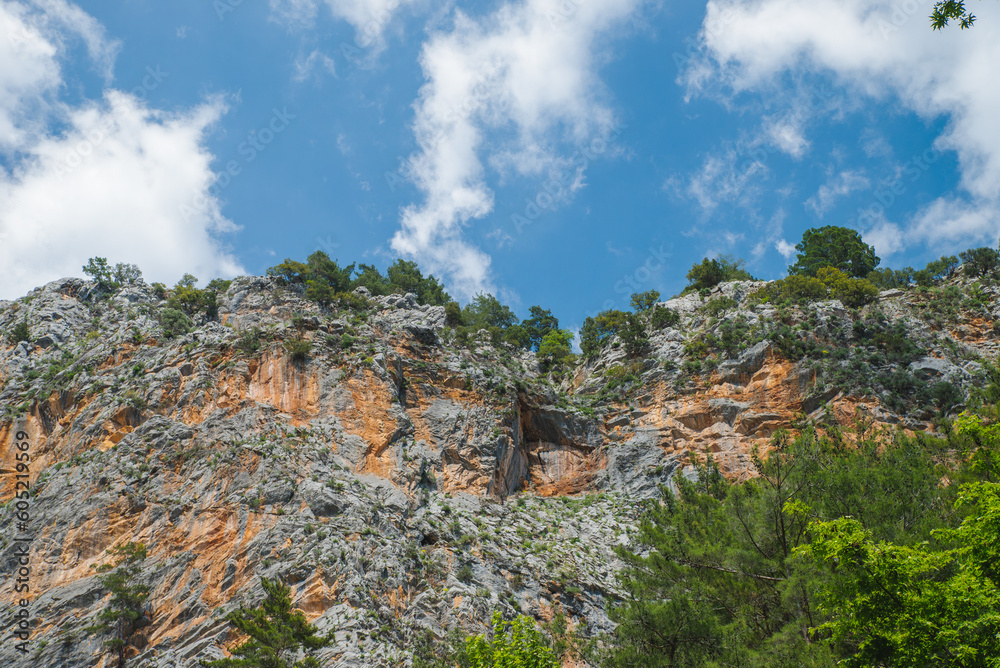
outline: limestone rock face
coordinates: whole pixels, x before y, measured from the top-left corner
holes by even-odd
[[[202,660],[222,657],[233,642],[224,613],[263,598],[260,577],[280,577],[294,588],[295,605],[322,629],[336,631],[336,644],[318,654],[323,666],[410,666],[415,638],[428,631],[442,638],[452,628],[482,633],[494,609],[545,617],[560,609],[593,634],[609,631],[607,597],[618,594],[616,546],[630,543],[638,525],[639,501],[653,499],[709,453],[728,477],[743,479],[756,475],[750,453],[769,449],[773,435],[810,421],[850,424],[858,413],[910,430],[932,430],[934,415],[958,407],[890,401],[878,383],[904,373],[927,392],[946,381],[960,394],[984,380],[986,364],[999,351],[990,311],[939,318],[929,297],[914,291],[887,291],[861,315],[831,301],[785,311],[752,300],[761,282],[724,283],[707,296],[689,295],[664,302],[682,316],[679,325],[650,333],[645,354],[631,358],[616,340],[563,376],[544,376],[532,354],[493,344],[487,332],[459,346],[439,306],[420,305],[413,294],[374,297],[359,288],[367,308],[340,311],[304,299],[304,288],[269,277],[240,277],[219,297],[217,318],[193,313],[194,331],[169,340],[159,322],[164,303],[143,283],[104,295],[89,281],[62,278],[0,308],[0,457],[7,472],[15,468],[16,436],[26,434],[30,445],[30,523],[19,528],[13,503],[0,511],[0,596],[12,601],[18,531],[30,536],[32,652],[26,659],[9,643],[0,644],[0,659],[13,666],[113,666],[99,639],[83,632],[108,601],[93,568],[108,561],[107,549],[134,540],[149,546],[142,577],[150,589],[148,621],[132,640],[131,666],[193,668]],[[0,476],[0,502],[15,497],[15,477]],[[887,327],[900,322],[916,347],[906,348]],[[30,341],[8,341],[7,333],[26,320]],[[291,340],[309,343],[305,356],[289,353]]]

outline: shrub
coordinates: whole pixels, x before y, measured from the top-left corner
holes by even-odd
[[[510,622],[503,621],[498,611],[494,612],[492,620],[493,637],[489,642],[484,635],[467,638],[466,645],[471,668],[494,668],[522,666],[533,668],[559,668],[560,663],[554,652],[548,646],[530,618],[522,615]]]
[[[919,285],[921,272],[917,272],[912,267],[908,267],[901,270],[895,270],[887,268],[875,269],[868,274],[866,279],[874,285],[883,290],[907,288],[913,280],[917,280]]]
[[[472,581],[473,577],[473,570],[470,564],[465,564],[456,572],[456,578],[463,582],[467,584]]]
[[[654,308],[650,316],[650,323],[654,330],[659,330],[674,326],[680,323],[680,315],[675,311],[665,307],[659,306]]]
[[[165,335],[168,339],[187,334],[192,329],[193,324],[189,317],[181,311],[170,307],[165,307],[160,314],[160,323]]]
[[[464,324],[464,320],[461,307],[456,301],[450,301],[445,306],[445,324],[450,327],[457,327]]]
[[[689,283],[684,289],[684,293],[706,289],[710,289],[722,282],[742,280],[755,280],[753,276],[743,268],[745,262],[741,259],[735,259],[729,256],[721,256],[714,259],[705,258],[701,263],[693,265],[686,275]]]
[[[369,306],[369,301],[364,297],[353,292],[341,292],[336,295],[336,302],[339,307],[351,311],[358,312],[366,310]]]
[[[738,306],[738,302],[730,297],[720,297],[711,300],[701,307],[705,313],[715,316],[724,311],[734,308]]]
[[[308,357],[312,349],[312,343],[306,339],[297,338],[285,341],[284,347],[290,355],[293,362],[300,363],[305,361]]]
[[[536,354],[537,358],[542,366],[546,370],[565,363],[571,362],[573,358],[571,344],[574,337],[573,333],[567,330],[555,330],[547,334],[542,341]]]
[[[30,341],[30,333],[26,318],[25,319],[15,325],[8,335],[8,342],[12,345],[16,344],[22,341]]]
[[[755,293],[755,299],[775,304],[792,303],[798,303],[825,299],[827,295],[827,287],[820,279],[808,276],[792,275],[769,284]]]
[[[260,350],[261,344],[261,332],[259,328],[253,328],[242,335],[237,341],[236,345],[239,349],[248,354],[253,354]]]
[[[877,299],[879,292],[877,287],[868,280],[850,278],[839,270],[832,267],[825,267],[818,270],[817,277],[830,289],[832,298],[838,299],[848,307],[855,308],[871,303]]]

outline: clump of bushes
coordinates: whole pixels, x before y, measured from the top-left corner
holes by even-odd
[[[12,328],[7,337],[8,342],[12,345],[14,345],[22,341],[30,341],[30,332],[26,319],[19,322]]]
[[[680,323],[680,315],[674,310],[661,306],[657,306],[650,312],[650,324],[654,330],[660,330],[675,326]]]
[[[286,282],[304,284],[306,298],[324,304],[339,302],[346,308],[361,308],[365,307],[349,297],[357,287],[365,287],[373,296],[414,293],[419,304],[444,305],[451,301],[442,284],[432,275],[425,277],[415,262],[399,259],[389,267],[385,276],[374,265],[352,264],[342,267],[322,251],[315,251],[304,263],[287,259],[266,271],[268,275],[283,278]]]
[[[818,270],[816,276],[794,275],[772,282],[755,293],[755,299],[779,305],[801,304],[831,298],[840,300],[845,306],[856,308],[872,303],[877,299],[880,290],[868,279],[852,278],[841,271],[832,267],[825,267]]]
[[[744,269],[744,260],[724,255],[713,259],[706,258],[700,263],[693,265],[686,275],[689,282],[681,294],[685,294],[710,289],[723,282],[743,280],[750,281],[756,280],[749,272]]]
[[[306,339],[297,338],[284,341],[284,347],[291,357],[293,362],[300,363],[304,362],[308,357],[312,349],[312,343]]]
[[[165,307],[160,313],[159,320],[165,336],[169,339],[178,336],[183,336],[192,330],[193,324],[190,318],[183,312],[177,309],[169,307]]]

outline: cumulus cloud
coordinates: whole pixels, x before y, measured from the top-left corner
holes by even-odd
[[[787,122],[772,122],[767,128],[767,134],[772,143],[785,153],[795,158],[801,158],[808,149],[810,144],[804,135],[801,127],[795,124]]]
[[[223,215],[210,189],[215,179],[210,166],[213,157],[204,147],[205,134],[224,111],[223,103],[214,99],[187,111],[167,113],[150,108],[131,95],[108,88],[103,99],[70,106],[56,97],[63,83],[60,62],[67,36],[63,25],[70,20],[88,41],[88,52],[99,62],[116,48],[103,40],[103,29],[74,6],[55,1],[36,3],[43,13],[33,13],[24,3],[8,2],[0,5],[0,29],[13,28],[19,38],[0,47],[25,67],[0,69],[0,85],[6,93],[0,97],[0,151],[8,157],[7,169],[0,170],[0,298],[16,298],[40,284],[67,275],[79,275],[89,256],[139,264],[149,278],[171,281],[188,271],[205,276],[230,276],[242,271],[237,261],[221,245],[217,235],[236,229]]]
[[[884,220],[874,225],[862,235],[864,242],[874,247],[878,256],[883,260],[888,257],[905,249],[905,244],[903,238],[903,232],[898,225]]]
[[[775,248],[787,261],[791,261],[795,257],[796,253],[795,245],[790,243],[784,239],[778,239],[775,243]]]
[[[419,149],[406,164],[406,171],[424,195],[423,203],[410,205],[402,211],[401,229],[392,239],[393,250],[419,259],[434,271],[448,274],[452,288],[466,296],[489,287],[489,256],[462,239],[462,229],[471,221],[487,216],[495,206],[484,162],[495,169],[520,175],[542,175],[561,168],[569,183],[579,185],[579,173],[558,147],[563,144],[584,145],[609,135],[616,121],[607,103],[605,90],[596,73],[599,35],[635,12],[642,0],[590,0],[585,3],[557,0],[528,0],[505,4],[493,14],[478,20],[456,10],[452,31],[435,33],[423,47],[420,62],[426,81],[415,104],[414,132]]]
[[[996,63],[1000,61],[1000,7],[995,3],[976,4],[978,20],[973,30],[931,32],[923,4],[870,0],[709,0],[701,38],[708,56],[692,66],[684,81],[693,95],[720,83],[734,92],[779,92],[786,76],[829,75],[858,99],[884,101],[891,96],[925,119],[948,118],[948,125],[936,142],[936,149],[956,151],[961,171],[961,190],[931,203],[903,226],[902,241],[883,242],[891,249],[899,244],[950,239],[960,244],[995,235],[1000,228],[1000,123],[1000,89],[988,83],[994,80]]]

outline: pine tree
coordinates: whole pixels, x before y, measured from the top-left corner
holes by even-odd
[[[149,588],[139,581],[147,551],[144,544],[131,542],[121,546],[115,547],[108,550],[115,558],[114,564],[104,564],[96,569],[104,575],[97,576],[104,588],[110,591],[112,597],[106,608],[98,615],[99,623],[85,629],[87,633],[112,635],[103,645],[115,651],[118,657],[118,667],[122,668],[126,665],[127,655],[134,633],[148,623],[147,608],[146,603],[149,596]]]
[[[309,623],[301,611],[291,611],[291,589],[279,582],[261,578],[261,582],[266,594],[264,601],[253,610],[242,607],[226,616],[227,620],[241,633],[247,635],[249,639],[231,650],[232,658],[201,662],[207,668],[319,668],[319,662],[310,655],[310,651],[325,647],[333,642],[332,634],[317,636],[318,629]],[[305,658],[295,661],[302,647],[306,652]]]

